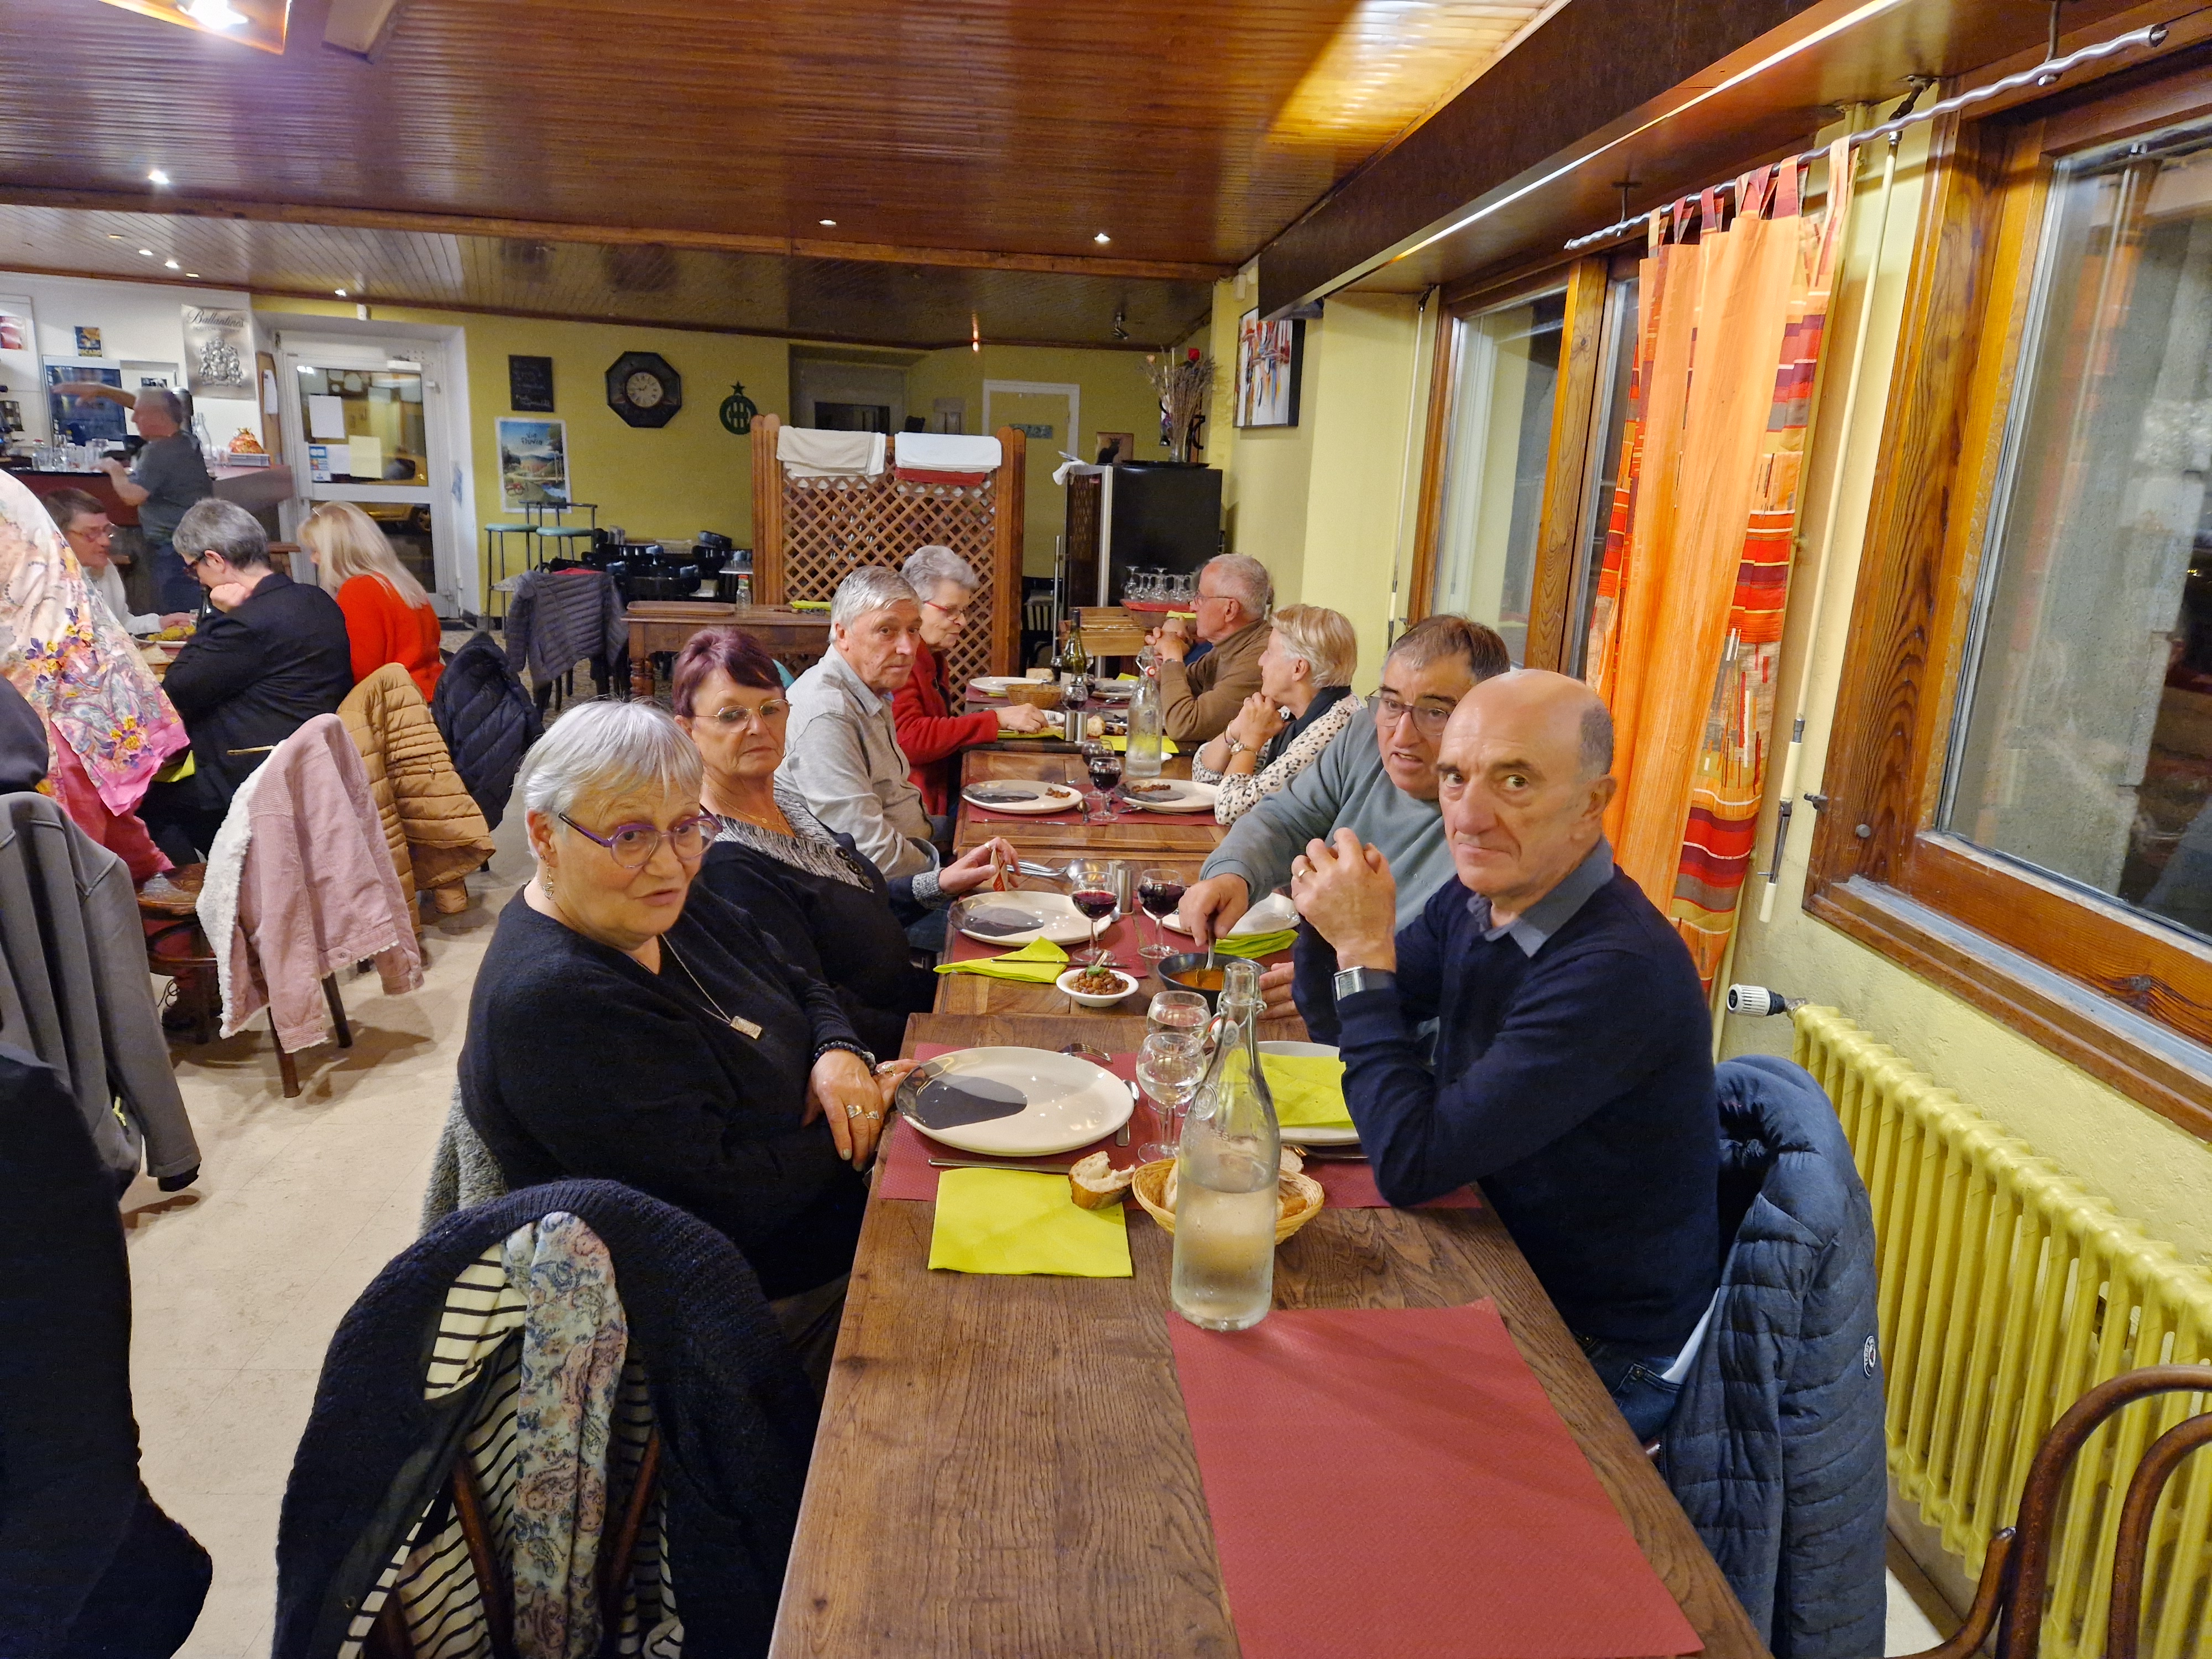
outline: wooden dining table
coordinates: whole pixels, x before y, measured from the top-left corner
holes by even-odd
[[[867,1208],[770,1652],[782,1659],[871,1655],[968,1659],[1237,1654],[1239,1649],[1169,1340],[1169,1237],[1133,1206],[1128,1220],[1131,1279],[969,1275],[927,1268],[934,1205],[872,1196]],[[1741,1604],[1570,1335],[1494,1211],[1327,1208],[1278,1250],[1273,1297],[1277,1309],[1452,1306],[1488,1297],[1642,1550],[1714,1659],[1752,1659],[1765,1651]],[[907,1045],[1060,1047],[1066,1022],[1037,1017],[932,1014],[910,1020]],[[1139,1046],[1145,1022],[1131,1017],[1086,1024],[1084,1039],[1117,1052]]]
[[[1033,817],[979,811],[963,798],[960,802],[954,842],[956,853],[963,853],[994,837],[1003,837],[1029,857],[1056,854],[1063,858],[1088,853],[1108,857],[1131,857],[1152,853],[1209,854],[1225,831],[1219,824],[1181,823],[1133,807],[1123,810],[1112,823],[1094,824],[1059,815]],[[962,787],[994,780],[1036,780],[1066,783],[1087,791],[1091,783],[1081,757],[1076,754],[1039,754],[994,747],[967,750],[963,761]],[[1188,778],[1188,756],[1176,756],[1164,762],[1163,777]]]

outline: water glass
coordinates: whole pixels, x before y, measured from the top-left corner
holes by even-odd
[[[1161,1127],[1161,1139],[1146,1143],[1143,1150],[1148,1160],[1176,1157],[1180,1136],[1181,1117],[1204,1078],[1205,1057],[1202,1042],[1173,1031],[1147,1036],[1139,1054],[1135,1070],[1139,1087],[1152,1102]]]
[[[1203,1044],[1210,1015],[1205,997],[1200,993],[1172,988],[1155,994],[1147,1010],[1147,1036],[1170,1035]]]

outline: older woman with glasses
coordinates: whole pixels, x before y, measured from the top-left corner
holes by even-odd
[[[1218,785],[1215,814],[1218,823],[1231,824],[1261,799],[1282,790],[1315,760],[1364,705],[1349,687],[1358,660],[1357,635],[1348,619],[1333,609],[1294,605],[1273,613],[1268,640],[1259,658],[1261,688],[1249,697],[1223,734],[1206,743],[1193,758],[1193,778]]]
[[[691,736],[704,764],[701,801],[717,820],[717,838],[701,870],[700,884],[744,913],[799,963],[831,987],[860,1037],[879,1054],[896,1053],[908,1013],[927,1011],[934,1000],[935,976],[925,962],[917,964],[905,930],[916,919],[988,884],[998,864],[1012,865],[1017,855],[1006,842],[996,840],[937,870],[889,880],[855,850],[851,836],[830,831],[808,809],[802,795],[775,776],[783,757],[789,710],[772,659],[751,635],[728,628],[703,630],[691,638],[672,669],[672,700],[678,722]]]
[[[933,816],[950,812],[959,786],[959,756],[966,748],[995,740],[1001,733],[1042,731],[1047,718],[1041,710],[1020,703],[972,714],[958,714],[959,701],[948,680],[947,659],[967,629],[980,582],[972,567],[948,547],[924,546],[908,558],[901,572],[921,600],[921,642],[911,675],[892,698],[896,738],[912,767],[911,778]]]
[[[617,1180],[692,1212],[726,1233],[747,1256],[800,1359],[823,1377],[865,1201],[862,1172],[871,1162],[903,1064],[877,1065],[830,992],[739,911],[693,883],[716,825],[701,805],[699,752],[668,715],[647,706],[600,702],[573,708],[530,753],[521,791],[538,874],[507,907],[477,975],[459,1073],[465,1112],[513,1188],[576,1176]]]

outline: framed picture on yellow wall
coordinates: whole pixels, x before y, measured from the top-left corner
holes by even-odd
[[[1304,323],[1297,318],[1263,323],[1255,309],[1246,313],[1240,321],[1237,368],[1235,424],[1240,428],[1297,426],[1302,375]]]
[[[495,422],[503,508],[513,511],[536,505],[566,505],[571,498],[566,464],[565,421],[500,418]]]

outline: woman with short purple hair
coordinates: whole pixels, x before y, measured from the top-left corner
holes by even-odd
[[[673,713],[699,749],[704,768],[701,801],[721,827],[697,878],[704,887],[742,908],[793,958],[832,987],[862,1040],[880,1056],[899,1053],[908,1014],[927,1011],[934,1000],[935,975],[909,944],[905,929],[912,921],[989,883],[994,857],[1011,865],[1017,856],[1007,842],[995,840],[938,869],[889,880],[856,849],[850,836],[830,831],[788,784],[778,784],[789,708],[776,664],[756,639],[734,627],[696,634],[677,659],[672,675]]]

